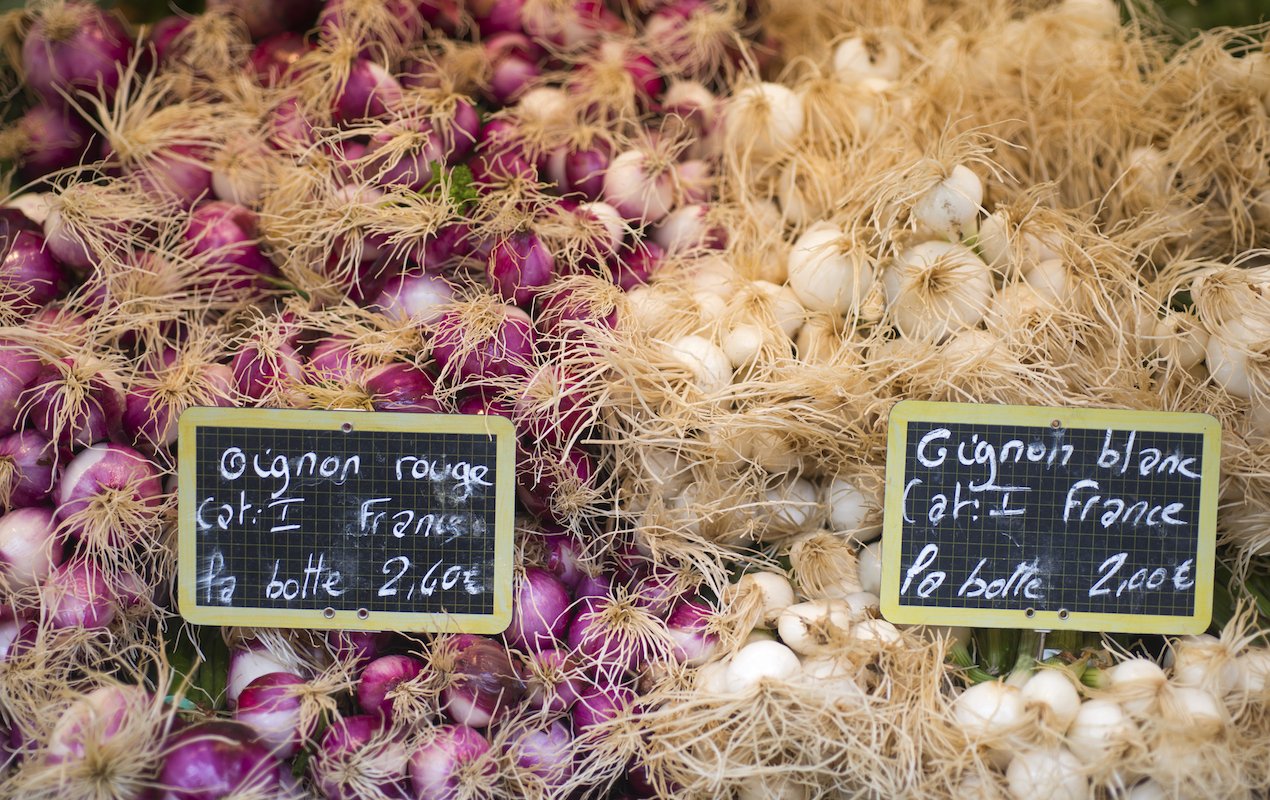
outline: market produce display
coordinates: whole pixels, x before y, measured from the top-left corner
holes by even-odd
[[[1177,45],[1149,9],[1101,0],[864,3],[791,0],[214,0],[203,13],[138,26],[80,0],[47,0],[0,18],[0,200],[0,797],[140,800],[629,797],[1259,797],[1270,783],[1270,79],[1264,29],[1218,29]],[[893,626],[878,612],[888,411],[902,399],[1207,413],[1223,427],[1214,627],[1202,637],[1084,636]],[[516,561],[512,625],[500,636],[190,627],[175,604],[177,419],[196,405],[504,415],[518,431]]]

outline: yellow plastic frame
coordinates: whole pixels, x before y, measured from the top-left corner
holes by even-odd
[[[255,627],[406,631],[495,634],[505,630],[511,619],[511,608],[515,486],[515,431],[509,419],[494,415],[454,415],[340,410],[336,411],[199,407],[186,410],[179,419],[178,497],[179,501],[178,578],[178,607],[183,617],[194,624]],[[449,434],[482,434],[497,438],[496,449],[494,552],[494,609],[492,614],[442,614],[372,611],[363,617],[357,610],[337,610],[329,617],[322,609],[307,610],[202,606],[196,604],[195,521],[195,435],[200,428],[227,427],[341,431],[346,424],[363,431],[418,432]]]
[[[1211,622],[1217,510],[1221,454],[1219,421],[1209,415],[1194,413],[952,403],[908,400],[894,405],[889,420],[883,532],[882,615],[892,623],[1009,628],[1167,634],[1194,634],[1204,632]],[[902,605],[899,596],[901,565],[903,487],[906,483],[905,458],[908,449],[907,430],[909,421],[1049,427],[1056,419],[1064,429],[1115,429],[1203,434],[1203,471],[1201,478],[1195,581],[1196,602],[1193,615],[1181,616],[1108,613],[1070,613],[1062,619],[1057,611],[1036,611],[1029,617],[1024,610],[944,608]]]

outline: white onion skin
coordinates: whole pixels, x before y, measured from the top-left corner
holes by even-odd
[[[896,326],[908,339],[939,342],[960,330],[972,327],[983,319],[993,293],[993,285],[989,268],[974,252],[961,245],[928,240],[902,253],[883,275],[888,305]],[[939,269],[948,287],[935,297],[914,295],[931,269]]]
[[[783,644],[772,641],[757,641],[744,646],[733,658],[727,669],[724,679],[724,684],[729,692],[741,692],[757,686],[766,681],[786,682],[797,676],[801,670],[801,662],[793,651]]]
[[[773,83],[758,83],[744,88],[734,94],[727,109],[727,125],[740,150],[761,158],[781,153],[791,148],[803,131],[805,120],[805,114],[802,99],[787,87]]]
[[[873,268],[866,252],[861,247],[849,246],[841,229],[829,223],[818,223],[807,230],[795,241],[787,259],[788,286],[807,310],[842,315],[859,305],[873,284]]]
[[[963,165],[956,165],[945,178],[928,190],[918,201],[914,207],[913,214],[919,225],[938,234],[951,241],[964,240],[978,231],[977,217],[984,195],[983,184],[975,173]]]
[[[1110,700],[1092,699],[1083,703],[1067,732],[1067,747],[1083,762],[1092,764],[1104,762],[1127,746],[1134,734],[1136,726],[1120,705]]]
[[[1006,773],[1009,795],[1016,800],[1082,800],[1089,795],[1089,781],[1082,773],[1084,766],[1079,758],[1066,749],[1060,747],[1025,751],[1018,754],[1012,759]]]
[[[791,583],[786,577],[778,573],[766,571],[744,573],[737,581],[737,587],[742,593],[757,592],[762,602],[762,622],[769,625],[781,611],[795,603],[795,594]]]
[[[1055,669],[1043,669],[1033,674],[1021,689],[1026,706],[1036,711],[1046,728],[1060,734],[1065,733],[1075,718],[1081,705],[1080,694],[1069,676],[1063,671]]]
[[[862,590],[880,596],[881,590],[882,564],[881,539],[869,544],[860,550],[857,556],[857,576]]]
[[[708,340],[696,335],[683,336],[669,344],[669,356],[688,369],[696,386],[704,393],[711,394],[722,390],[731,384],[733,375],[732,365],[727,355],[717,346]]]

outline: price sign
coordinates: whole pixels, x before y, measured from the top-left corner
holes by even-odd
[[[1221,428],[1213,417],[1197,414],[1006,406],[904,401],[895,406],[890,414],[883,544],[882,613],[897,623],[1157,633],[1199,633],[1208,626],[1211,612]]]
[[[510,622],[515,455],[513,426],[502,417],[344,411],[196,408],[184,412],[179,423],[179,604],[182,615],[193,623],[218,625],[496,633]]]

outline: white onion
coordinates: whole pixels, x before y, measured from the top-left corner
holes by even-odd
[[[758,157],[765,157],[788,150],[803,132],[805,117],[802,99],[794,92],[781,84],[762,82],[741,89],[734,94],[728,106],[726,125],[740,152],[748,152]]]
[[[1070,271],[1066,263],[1060,259],[1046,259],[1024,270],[1023,280],[1034,289],[1040,297],[1054,304],[1064,304],[1069,298],[1073,287]]]
[[[961,245],[930,240],[904,251],[884,272],[883,279],[889,309],[896,325],[907,338],[928,341],[941,341],[956,331],[976,325],[983,317],[992,296],[993,288],[990,269],[973,251]]]
[[[998,681],[985,681],[968,687],[953,702],[954,719],[967,738],[973,740],[995,738],[1013,731],[1025,721],[1025,708],[1021,692],[1017,687]]]
[[[1067,745],[1076,756],[1086,763],[1102,763],[1120,753],[1128,746],[1134,735],[1136,726],[1117,702],[1104,699],[1092,699],[1083,703],[1067,732]]]
[[[789,286],[779,286],[768,281],[759,280],[752,284],[771,300],[771,311],[777,325],[785,335],[792,338],[802,327],[806,318],[806,310],[793,291]]]
[[[734,369],[738,369],[754,361],[760,352],[766,340],[763,330],[758,326],[750,324],[737,324],[722,337],[720,344],[723,351],[728,357]]]
[[[731,662],[726,658],[721,660],[703,665],[695,673],[695,685],[698,690],[704,693],[714,695],[728,693],[729,689],[727,675]]]
[[[821,222],[809,228],[794,243],[788,258],[788,285],[803,306],[810,311],[844,314],[858,306],[873,284],[873,264],[864,248],[849,240],[841,229],[831,223]]]
[[[899,630],[891,623],[883,619],[872,618],[863,620],[853,625],[850,631],[850,637],[855,640],[875,642],[883,645],[894,645],[902,643],[903,637]]]
[[[1083,800],[1089,793],[1089,781],[1082,772],[1083,766],[1080,760],[1067,749],[1056,747],[1020,752],[1012,759],[1006,773],[1009,795],[1016,800]]]
[[[744,691],[768,681],[785,682],[797,676],[801,670],[801,663],[797,655],[787,646],[775,641],[758,641],[745,646],[738,651],[727,668],[725,684],[729,691],[737,692]]]
[[[978,229],[977,222],[979,210],[983,201],[984,184],[975,173],[963,165],[956,165],[946,177],[937,183],[919,198],[913,209],[913,215],[919,225],[952,241],[961,241],[975,234]]]
[[[1183,686],[1210,688],[1220,696],[1225,696],[1237,686],[1240,679],[1239,670],[1232,653],[1220,639],[1209,634],[1180,637],[1172,643],[1166,662],[1172,669],[1173,683]]]
[[[901,53],[894,44],[872,36],[866,38],[858,36],[841,41],[834,50],[833,65],[835,74],[840,80],[851,82],[866,77],[875,77],[893,81],[899,78],[901,69]]]
[[[719,391],[730,385],[733,375],[731,362],[723,351],[711,342],[699,336],[689,335],[678,338],[669,345],[669,355],[677,362],[687,368],[692,375],[694,383],[704,393],[711,394]]]
[[[807,527],[812,516],[817,510],[820,504],[819,493],[816,486],[804,478],[784,479],[764,493],[764,500],[767,505],[769,530],[779,536],[799,532]]]
[[[882,541],[878,540],[860,549],[857,555],[857,563],[858,579],[862,590],[880,596],[881,590],[882,568]]]
[[[791,583],[784,575],[769,571],[746,572],[737,582],[738,589],[743,593],[756,592],[761,599],[762,615],[761,620],[762,624],[771,624],[782,610],[794,604],[795,596]]]
[[[1158,700],[1160,693],[1167,684],[1167,677],[1161,667],[1153,661],[1145,658],[1138,657],[1127,659],[1117,664],[1107,672],[1107,677],[1116,701],[1132,714],[1146,716],[1154,713],[1158,706]]]
[[[1194,317],[1169,310],[1156,322],[1154,336],[1161,355],[1183,369],[1191,369],[1205,360],[1209,334],[1200,327]]]
[[[784,609],[777,618],[777,631],[782,641],[791,649],[803,656],[827,655],[840,648],[851,627],[850,609],[843,602],[834,600],[814,600],[792,605]]]
[[[827,492],[829,511],[829,521],[834,531],[852,531],[861,527],[873,506],[870,498],[848,481],[836,478],[830,482]]]
[[[756,777],[750,782],[740,784],[737,788],[736,800],[809,800],[812,795],[811,789],[803,784],[796,783],[792,778],[775,775]]]
[[[1216,331],[1209,337],[1205,349],[1205,364],[1215,383],[1230,395],[1246,399],[1251,398],[1253,393],[1250,358],[1245,345],[1235,339],[1224,334],[1224,328]]]
[[[1064,734],[1075,718],[1081,705],[1080,695],[1070,676],[1066,672],[1056,669],[1042,669],[1033,674],[1021,689],[1026,707],[1036,710],[1042,721],[1047,727],[1060,734]]]
[[[1239,670],[1239,677],[1236,688],[1245,694],[1255,696],[1264,694],[1270,683],[1270,650],[1258,647],[1245,650],[1236,659],[1235,663]]]

